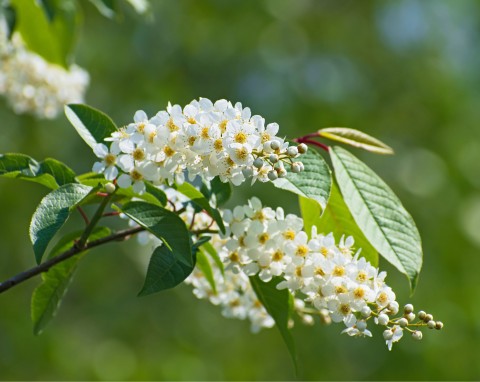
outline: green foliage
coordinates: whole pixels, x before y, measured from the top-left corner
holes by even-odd
[[[190,241],[189,233],[185,224],[182,219],[172,212],[156,205],[149,203],[137,201],[133,201],[126,204],[121,208],[122,212],[160,239],[165,243],[169,250],[168,255],[172,257],[176,262],[171,261],[167,264],[180,264],[192,268],[194,263]],[[162,248],[161,253],[165,252]]]
[[[330,128],[319,129],[318,134],[322,137],[349,145],[354,147],[363,149],[378,154],[393,154],[394,152],[392,148],[379,140],[363,132],[354,129],[342,127],[334,127]]]
[[[5,4],[0,4],[0,16],[2,16],[5,18],[7,30],[7,36],[9,40],[15,30],[15,29],[17,21],[17,16],[15,10],[12,6],[8,4],[8,5],[4,3]]]
[[[328,203],[323,213],[317,203],[311,199],[300,197],[299,199],[302,216],[304,220],[304,226],[307,233],[311,232],[312,226],[316,226],[319,232],[326,234],[332,232],[337,242],[342,235],[354,237],[355,243],[355,249],[361,248],[361,255],[373,265],[378,267],[378,253],[372,246],[356,223],[341,195],[336,182],[332,182],[332,187]]]
[[[69,217],[71,212],[91,191],[92,187],[76,184],[66,184],[46,195],[41,201],[32,218],[29,230],[30,237],[33,247],[37,263],[41,262],[44,253],[49,243],[56,233],[63,225]]]
[[[331,181],[331,173],[327,164],[321,155],[316,150],[309,150],[307,153],[301,156],[301,161],[304,165],[305,169],[301,173],[297,174],[289,172],[286,178],[279,178],[272,183],[277,187],[317,201],[324,210],[330,193]]]
[[[224,273],[224,267],[223,263],[213,245],[209,242],[202,244],[201,249],[202,251],[207,254],[211,257],[215,264],[220,270],[223,276]]]
[[[88,251],[83,252],[57,264],[48,271],[42,274],[42,284],[37,287],[32,294],[31,307],[31,315],[34,334],[40,334],[51,320],[56,314],[63,298],[71,281],[79,262]],[[57,256],[72,248],[77,240],[81,237],[83,231],[79,231],[65,235],[58,242],[49,254],[49,258]],[[96,240],[107,236],[111,233],[110,229],[106,227],[96,227],[90,236],[90,241]]]
[[[70,104],[65,106],[65,113],[68,119],[85,142],[92,148],[98,143],[103,143],[104,139],[110,136],[114,132],[118,130],[118,129],[114,122],[104,113],[96,109],[86,105],[80,104]]]
[[[175,287],[186,279],[191,273],[195,266],[196,256],[192,256],[192,264],[188,265],[183,262],[176,253],[165,245],[161,245],[155,249],[150,259],[150,260],[144,285],[139,294],[139,296],[143,296],[147,295]]]
[[[391,189],[369,167],[347,151],[339,147],[333,147],[330,151],[336,179],[345,202],[359,227],[372,245],[383,257],[408,277],[412,292],[415,288],[422,263],[422,252],[420,236],[413,220]]]
[[[90,0],[90,1],[104,17],[110,18],[114,18],[114,17],[116,13],[116,1],[112,0]]]
[[[210,285],[214,293],[217,293],[215,281],[212,268],[207,256],[203,251],[204,250],[199,250],[196,255],[196,265],[198,268],[204,275],[206,279]]]
[[[41,56],[48,62],[69,68],[71,55],[77,35],[77,29],[79,22],[79,13],[77,9],[76,2],[72,0],[53,0],[39,2],[32,0],[12,0],[12,5],[16,12],[18,20],[16,30],[20,33],[28,48]]]
[[[39,162],[32,158],[24,154],[10,153],[5,154],[0,154],[0,176],[4,176],[10,178],[14,178],[26,180],[41,184],[51,189],[56,189],[60,186],[70,183],[75,183],[75,173],[71,169],[61,162],[55,159],[48,158],[43,161]]]
[[[279,290],[278,291],[277,286],[283,279],[280,277],[274,277],[270,282],[264,282],[256,275],[249,278],[252,286],[259,300],[273,319],[288,349],[296,370],[297,368],[297,358],[295,346],[291,333],[288,327],[288,322],[290,318],[291,304],[291,296],[287,289]]]
[[[217,177],[210,182],[210,190],[211,194],[215,197],[217,209],[222,206],[230,199],[232,192],[232,185],[228,182],[223,182]]]
[[[181,193],[189,198],[191,202],[207,212],[214,220],[218,225],[222,233],[225,233],[225,227],[221,216],[218,210],[214,208],[212,208],[209,202],[201,192],[197,190],[194,186],[186,182],[182,183],[184,184],[179,185],[175,185],[174,188]]]

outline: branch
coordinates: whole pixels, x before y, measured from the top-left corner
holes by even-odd
[[[52,267],[59,263],[68,259],[82,252],[87,250],[109,242],[123,240],[127,239],[128,237],[146,229],[142,227],[136,227],[119,231],[111,235],[87,243],[81,247],[76,244],[69,250],[57,256],[52,258],[47,261],[32,268],[16,275],[0,283],[0,294],[11,288],[35,276],[47,271]]]

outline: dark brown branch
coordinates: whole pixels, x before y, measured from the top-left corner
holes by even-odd
[[[118,241],[127,239],[128,237],[144,230],[146,230],[142,227],[136,227],[119,231],[111,235],[86,243],[83,247],[79,247],[77,243],[69,250],[58,256],[52,258],[47,261],[32,268],[16,275],[5,281],[0,284],[0,294],[11,288],[35,276],[47,271],[52,267],[59,263],[68,259],[84,251],[112,241]]]

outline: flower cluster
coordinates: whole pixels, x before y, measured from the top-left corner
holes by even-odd
[[[100,142],[94,149],[94,153],[102,160],[95,163],[93,170],[105,174],[106,179],[111,180],[117,179],[118,185],[123,188],[133,185],[134,190],[140,194],[145,190],[144,179],[159,185],[165,181],[183,183],[186,170],[191,179],[198,175],[209,181],[217,176],[224,182],[230,181],[235,185],[240,185],[247,177],[264,182],[287,176],[287,171],[298,172],[303,170],[303,163],[294,159],[307,151],[307,145],[290,146],[284,139],[277,136],[279,126],[275,123],[265,124],[265,120],[261,116],[253,115],[248,107],[244,107],[239,103],[233,104],[223,99],[213,102],[205,98],[200,98],[183,107],[169,104],[166,110],[160,111],[150,119],[144,111],[136,111],[133,122],[104,140],[112,142],[109,147]]]
[[[275,276],[281,276],[284,280],[277,285],[277,289],[287,289],[295,296],[302,298],[303,304],[296,302],[297,311],[306,322],[309,314],[320,315],[324,320],[327,315],[334,322],[343,322],[346,327],[342,332],[352,336],[373,336],[367,326],[368,322],[386,326],[384,337],[389,348],[402,337],[404,329],[411,332],[414,339],[421,339],[421,332],[415,329],[422,326],[440,329],[443,325],[421,311],[417,321],[411,305],[407,304],[401,317],[395,317],[399,312],[399,306],[394,292],[385,282],[386,272],[381,272],[360,255],[360,251],[354,253],[353,248],[354,241],[352,237],[342,237],[337,245],[332,234],[324,235],[318,233],[314,226],[309,237],[303,229],[303,220],[295,215],[285,215],[281,207],[274,210],[268,207],[264,208],[258,198],[252,198],[247,206],[238,206],[232,211],[225,211],[223,218],[228,223],[229,237],[219,252],[226,265],[226,269],[236,273],[251,275],[258,274],[263,281],[268,282]]]
[[[354,253],[353,248],[354,241],[352,237],[342,237],[337,245],[332,234],[322,235],[314,227],[309,238],[303,228],[303,220],[293,214],[285,215],[282,208],[273,209],[262,206],[260,200],[254,197],[246,205],[223,211],[223,218],[228,227],[225,236],[212,235],[211,244],[224,264],[222,268],[207,256],[212,271],[213,283],[198,266],[185,282],[193,286],[193,292],[199,299],[208,299],[212,304],[220,306],[225,317],[250,320],[252,332],[273,326],[274,322],[258,299],[249,281],[249,276],[258,275],[261,280],[268,282],[277,275],[284,279],[276,285],[278,289],[288,289],[294,296],[294,310],[304,324],[313,324],[315,316],[319,316],[321,323],[343,322],[346,327],[342,332],[350,336],[371,337],[372,333],[367,327],[369,322],[384,327],[383,336],[389,349],[402,338],[404,331],[410,332],[414,340],[422,339],[421,327],[440,330],[443,326],[442,322],[433,320],[432,316],[422,311],[415,315],[411,304],[405,305],[402,313],[398,316],[400,309],[394,292],[385,282],[386,272],[381,272],[360,255],[360,250]],[[195,230],[216,227],[209,216],[202,212],[194,214],[193,208],[185,204],[188,199],[173,189],[165,189],[173,208],[184,211],[179,216]],[[147,235],[141,241],[146,242]]]
[[[28,50],[18,34],[14,33],[10,40],[7,36],[5,20],[0,19],[0,95],[5,96],[8,102],[16,113],[32,113],[41,118],[54,118],[62,111],[65,104],[77,102],[83,102],[84,94],[89,83],[89,75],[85,70],[73,64],[68,70],[48,62],[38,55]]]

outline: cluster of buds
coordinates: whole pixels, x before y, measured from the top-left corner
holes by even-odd
[[[277,136],[279,126],[275,123],[266,124],[262,116],[252,115],[249,107],[243,108],[240,103],[233,104],[223,99],[213,102],[205,98],[200,98],[183,107],[169,104],[166,110],[160,111],[150,119],[144,111],[137,111],[134,116],[134,122],[124,127],[104,141],[111,142],[109,147],[102,143],[94,147],[94,153],[102,160],[94,164],[93,171],[104,173],[107,180],[117,179],[118,185],[123,188],[133,185],[134,191],[141,193],[145,190],[144,179],[156,184],[167,182],[183,183],[186,171],[191,179],[198,175],[208,181],[218,176],[221,181],[239,185],[248,178],[265,182],[286,176],[288,171],[297,173],[303,170],[303,164],[295,158],[308,150],[306,145],[291,146],[282,138]]]

